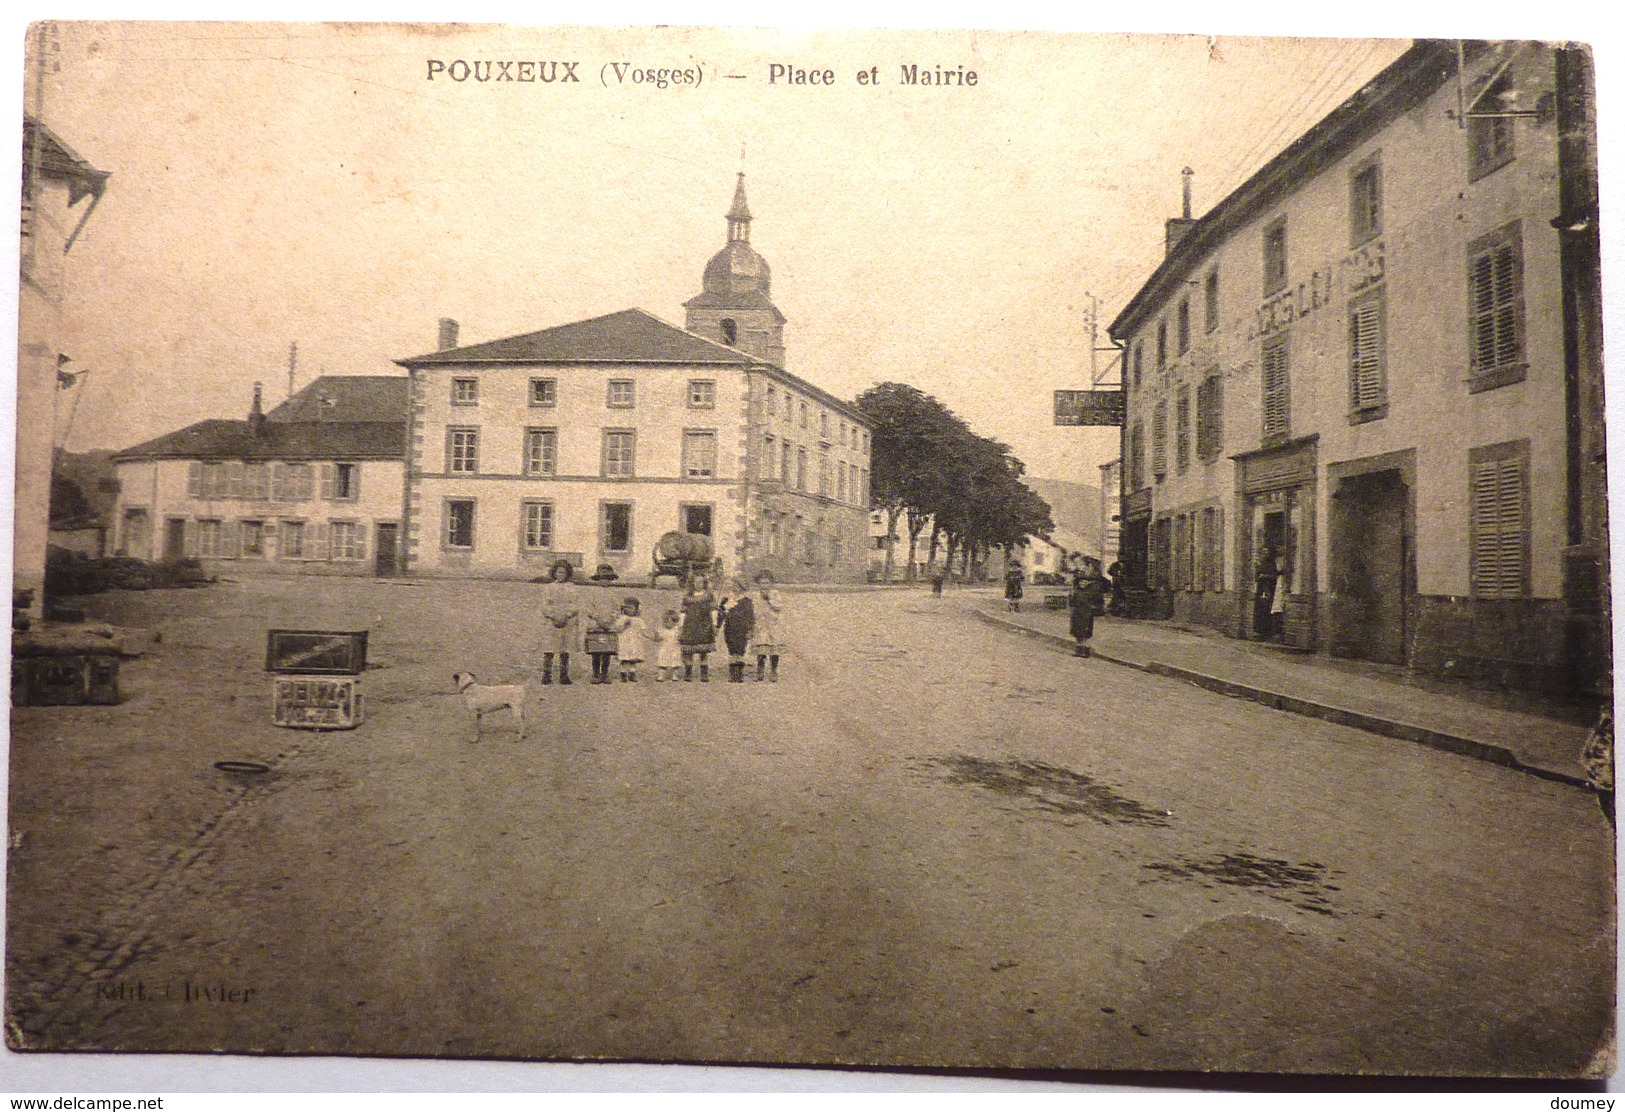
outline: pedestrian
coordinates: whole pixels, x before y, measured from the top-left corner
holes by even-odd
[[[1070,620],[1070,632],[1075,641],[1074,656],[1087,657],[1093,655],[1089,642],[1092,638],[1096,614],[1103,604],[1104,596],[1104,585],[1098,560],[1085,556],[1081,562],[1081,570],[1075,574],[1069,596]]]
[[[945,579],[945,572],[939,568],[934,570],[931,576],[932,590],[933,597],[942,597]]]
[[[736,577],[731,584],[731,601],[725,600],[726,611],[721,623],[723,639],[729,654],[729,683],[742,683],[744,679],[746,653],[750,647],[755,625],[754,605],[745,580]]]
[[[1279,640],[1283,639],[1285,623],[1285,605],[1291,582],[1291,578],[1284,553],[1278,553],[1275,558],[1275,584],[1271,596],[1269,627],[1270,639]]]
[[[1013,560],[1006,570],[1004,582],[1004,595],[1007,605],[1007,610],[1014,612],[1019,612],[1023,591],[1024,572],[1020,563]]]
[[[639,665],[644,661],[649,639],[647,625],[640,615],[641,607],[639,600],[634,596],[627,596],[623,601],[615,628],[617,637],[617,653],[619,657],[619,674],[622,683],[637,682]]]
[[[552,566],[549,580],[541,586],[541,598],[537,607],[542,616],[541,648],[543,657],[542,684],[552,684],[555,656],[558,660],[560,685],[570,685],[569,662],[571,653],[578,650],[580,635],[579,625],[580,607],[577,589],[573,582],[573,565],[561,559]]]
[[[650,640],[655,644],[656,682],[673,681],[681,664],[681,647],[679,641],[681,621],[681,615],[677,609],[668,609],[663,616],[659,628],[647,630]]]
[[[691,682],[694,677],[694,668],[697,658],[700,682],[709,682],[708,656],[715,648],[716,631],[715,616],[716,599],[705,576],[696,574],[691,581],[682,601],[682,624],[679,634],[684,680]]]
[[[1109,600],[1107,612],[1115,616],[1121,616],[1126,609],[1126,600],[1124,590],[1122,566],[1120,560],[1115,559],[1106,571],[1107,587]]]
[[[754,627],[752,638],[754,652],[756,656],[756,681],[761,682],[766,678],[768,682],[777,682],[783,643],[782,607],[780,597],[774,589],[772,574],[762,569],[755,577],[757,592],[753,609]]]
[[[601,598],[596,597],[585,616],[584,646],[590,657],[592,665],[592,684],[609,684],[611,661],[618,651],[618,641],[615,629],[619,616],[619,612],[609,612]]]
[[[1603,814],[1611,829],[1615,829],[1614,742],[1611,706],[1601,710],[1598,721],[1590,731],[1583,753],[1583,762],[1589,783],[1596,793]]]
[[[1272,544],[1266,544],[1255,569],[1255,591],[1253,603],[1253,620],[1254,636],[1260,640],[1269,640],[1273,633],[1276,593],[1280,571],[1276,553]]]

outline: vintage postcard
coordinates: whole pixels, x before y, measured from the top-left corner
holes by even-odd
[[[1614,1072],[1616,948],[1610,597],[1594,57],[1578,42],[979,32],[63,21],[30,28],[24,87],[4,1020],[10,1050],[1580,1079]]]

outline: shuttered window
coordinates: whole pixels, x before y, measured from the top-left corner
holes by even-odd
[[[1480,598],[1516,598],[1528,595],[1530,571],[1529,539],[1528,440],[1472,449],[1469,462],[1470,572],[1472,594]]]
[[[1182,384],[1178,390],[1176,398],[1176,425],[1175,434],[1176,466],[1179,473],[1183,474],[1189,469],[1191,450],[1191,392],[1189,386]]]
[[[1469,248],[1469,322],[1470,389],[1476,391],[1523,380],[1524,364],[1521,234],[1516,223],[1474,241]]]
[[[1221,453],[1223,440],[1223,379],[1216,373],[1207,377],[1197,388],[1197,422],[1196,449],[1198,457],[1204,460],[1213,460]]]
[[[1136,422],[1131,431],[1129,442],[1129,491],[1137,491],[1145,486],[1145,470],[1144,431],[1142,423]]]
[[[1287,336],[1281,335],[1265,341],[1261,349],[1262,423],[1262,438],[1267,442],[1285,439],[1290,432],[1290,393]]]
[[[1205,322],[1205,331],[1210,333],[1217,329],[1219,324],[1219,275],[1216,269],[1209,272],[1206,276],[1204,284]]]
[[[1158,402],[1154,409],[1152,437],[1152,473],[1159,480],[1166,474],[1167,466],[1167,401],[1163,400]]]
[[[1380,287],[1350,302],[1348,318],[1351,421],[1369,420],[1386,415],[1385,294]]]

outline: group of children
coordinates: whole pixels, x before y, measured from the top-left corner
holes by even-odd
[[[766,571],[757,576],[754,594],[741,578],[732,579],[730,593],[718,599],[705,576],[695,576],[683,594],[679,609],[667,609],[656,623],[642,617],[640,599],[627,595],[616,614],[583,612],[575,595],[563,588],[573,576],[568,563],[557,566],[542,603],[543,627],[543,684],[553,683],[554,658],[558,658],[560,684],[569,684],[569,654],[577,646],[576,633],[584,616],[586,628],[581,641],[592,662],[592,684],[610,683],[612,660],[618,658],[619,679],[624,683],[637,682],[641,665],[653,661],[656,682],[683,680],[709,682],[709,660],[720,634],[729,656],[729,682],[745,682],[748,655],[755,655],[755,680],[777,682],[781,653],[781,602]]]

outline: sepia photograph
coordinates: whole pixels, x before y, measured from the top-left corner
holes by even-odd
[[[5,855],[4,1041],[14,1061],[88,1052],[974,1071],[1012,1077],[1442,1079],[1601,1083],[1616,1072],[1616,912],[1612,646],[1596,64],[1591,44],[1552,39],[1298,37],[1037,31],[58,20],[29,25],[22,71],[11,700]]]

